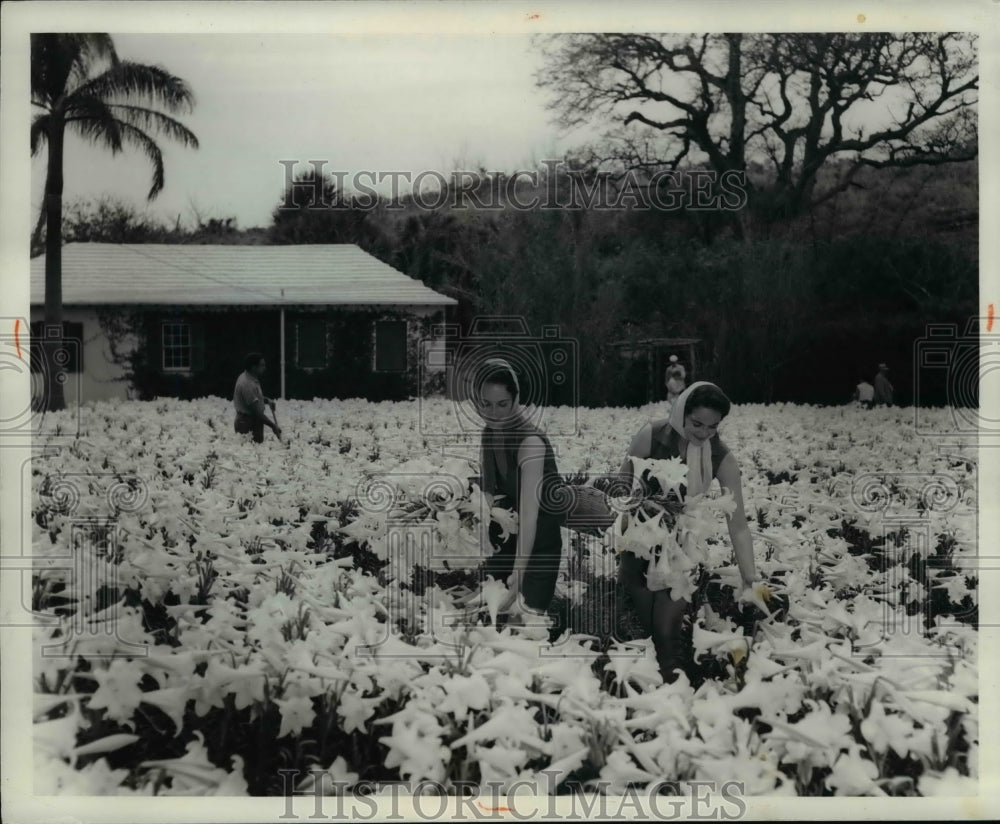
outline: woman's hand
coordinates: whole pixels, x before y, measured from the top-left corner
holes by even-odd
[[[520,579],[521,573],[516,570],[508,577],[506,583],[508,590],[507,594],[501,602],[497,612],[501,613],[508,613],[516,606],[520,592]]]
[[[771,615],[767,603],[771,597],[771,593],[769,587],[763,582],[754,580],[749,582],[744,581],[741,592],[738,599],[738,603],[748,603],[755,606],[767,615]]]
[[[471,590],[463,587],[448,590],[449,594],[453,592],[458,596],[454,602],[457,607],[473,611],[477,611],[482,608],[483,598],[482,588]],[[510,611],[517,601],[520,591],[520,573],[515,570],[504,583],[508,589],[498,607],[498,612],[503,613]]]
[[[485,608],[484,590],[482,586],[471,590],[465,587],[457,587],[446,591],[455,595],[454,605],[459,608],[471,613],[478,612]]]
[[[501,612],[507,612],[514,608],[515,612],[520,602],[522,576],[525,574],[527,564],[521,562],[519,558],[515,563],[512,573],[505,582],[509,592],[501,603],[499,610]]]
[[[455,604],[460,607],[464,607],[471,600],[473,596],[478,595],[480,591],[479,589],[471,589],[462,585],[457,585],[444,590],[445,593],[455,598]]]

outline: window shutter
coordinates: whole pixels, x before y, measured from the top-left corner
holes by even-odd
[[[163,358],[163,341],[162,320],[150,314],[143,319],[144,334],[146,346],[146,365],[149,369],[158,371],[162,368]]]
[[[327,329],[325,319],[308,318],[296,321],[296,365],[302,368],[324,368],[327,364]]]
[[[407,324],[403,321],[377,321],[375,335],[375,370],[379,372],[405,372],[407,364],[407,347],[406,332]]]
[[[205,324],[199,320],[194,320],[190,322],[191,345],[191,368],[193,372],[197,372],[204,371],[206,363]]]

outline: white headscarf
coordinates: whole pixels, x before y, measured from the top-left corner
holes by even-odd
[[[711,439],[706,439],[699,445],[689,441],[685,458],[687,468],[686,493],[688,497],[705,493],[713,478],[711,458]],[[686,406],[692,391],[699,387],[716,385],[706,381],[699,381],[691,384],[674,402],[668,420],[670,426],[683,438],[684,434],[684,420],[687,413]]]
[[[492,357],[484,360],[479,369],[480,376],[484,376],[490,374],[496,371],[503,371],[509,375],[514,385],[516,393],[519,397],[520,391],[519,382],[516,374],[512,366],[506,359],[499,357]],[[521,400],[518,396],[517,401]]]

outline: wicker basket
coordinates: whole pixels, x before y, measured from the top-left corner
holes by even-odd
[[[591,486],[568,484],[564,487],[571,495],[570,501],[568,505],[564,524],[566,528],[579,532],[595,534],[601,534],[614,523],[616,515],[609,506],[605,493]]]

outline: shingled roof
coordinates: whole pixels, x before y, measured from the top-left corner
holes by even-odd
[[[62,248],[63,306],[102,305],[215,305],[219,306],[398,305],[444,306],[457,304],[455,300],[438,293],[373,257],[354,244],[288,245],[274,246],[72,243]],[[43,304],[45,257],[31,260],[31,304]]]

